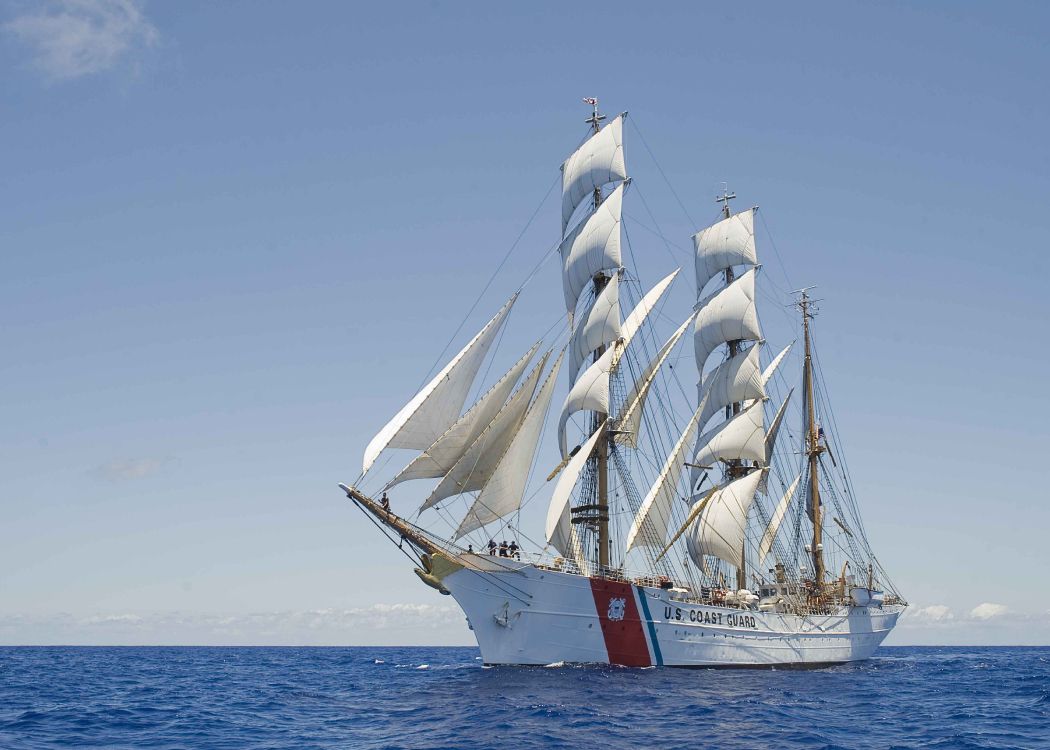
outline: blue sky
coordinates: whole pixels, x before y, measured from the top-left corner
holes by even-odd
[[[1050,408],[1045,391],[1050,165],[1045,4],[830,3],[801,10],[781,4],[531,4],[144,3],[127,0],[3,4],[0,214],[0,642],[276,642],[287,643],[470,642],[460,616],[417,579],[334,487],[357,476],[364,445],[416,388],[557,176],[557,166],[583,135],[581,96],[599,96],[606,111],[631,110],[626,138],[634,185],[624,212],[640,275],[651,282],[688,258],[648,231],[655,228],[680,247],[717,213],[712,197],[726,179],[745,205],[760,203],[767,273],[783,285],[818,284],[824,301],[818,328],[820,351],[873,544],[914,608],[891,643],[1050,643],[1048,506],[1043,475]],[[548,199],[456,340],[459,345],[495,310],[558,237],[558,201]],[[555,267],[546,265],[506,334],[519,347],[555,318],[562,297]],[[685,311],[688,284],[671,299]]]

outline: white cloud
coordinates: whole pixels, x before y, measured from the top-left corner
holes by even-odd
[[[910,620],[931,623],[941,623],[950,621],[954,619],[954,615],[951,609],[945,605],[930,605],[923,607],[916,607],[907,611]]]
[[[159,471],[168,459],[151,457],[129,459],[119,459],[108,462],[93,469],[91,473],[96,477],[115,482],[144,478]]]
[[[324,609],[233,614],[170,612],[138,613],[103,613],[79,617],[66,613],[51,615],[0,615],[0,644],[141,645],[159,644],[226,645],[385,645],[402,644],[469,645],[472,641],[463,613],[453,602],[432,604],[382,603],[350,609]]]
[[[1006,613],[1009,609],[1004,605],[986,602],[978,605],[968,614],[970,618],[982,620],[987,620]]]
[[[160,37],[156,29],[146,18],[139,0],[53,0],[42,8],[36,8],[15,17],[2,27],[32,49],[34,65],[55,80],[72,79],[109,70],[133,51],[154,45]]]

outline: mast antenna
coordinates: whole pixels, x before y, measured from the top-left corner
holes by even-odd
[[[592,126],[593,130],[596,134],[599,130],[601,121],[606,120],[605,116],[600,114],[598,108],[599,99],[593,97],[584,97],[582,101],[592,107],[592,112],[591,117],[584,121]]]
[[[728,218],[731,215],[729,201],[736,198],[735,192],[730,193],[727,182],[723,182],[723,193],[715,198],[716,202],[722,204],[722,210],[724,218]]]

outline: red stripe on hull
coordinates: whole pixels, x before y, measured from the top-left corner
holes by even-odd
[[[639,667],[652,665],[648,645],[632,587],[629,583],[591,578],[590,583],[610,663],[619,665]]]

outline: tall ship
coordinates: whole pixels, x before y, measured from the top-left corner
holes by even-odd
[[[808,290],[764,292],[755,231],[756,207],[734,213],[728,188],[718,197],[719,219],[691,236],[696,295],[693,309],[673,310],[668,290],[685,275],[675,268],[649,287],[625,261],[622,209],[631,192],[624,147],[626,112],[607,121],[592,98],[586,138],[561,166],[561,230],[550,255],[560,262],[562,298],[534,273],[475,335],[369,442],[358,479],[339,487],[398,548],[423,583],[454,599],[463,610],[486,664],[600,663],[637,667],[818,666],[867,659],[887,636],[906,606],[870,547],[816,354],[813,325],[817,302]],[[547,299],[559,322],[524,351],[498,352],[515,303],[526,293]],[[787,317],[794,339],[773,345],[763,337],[758,298]],[[422,503],[405,507],[406,483],[414,480]],[[696,379],[694,384],[687,343],[691,337]]]

